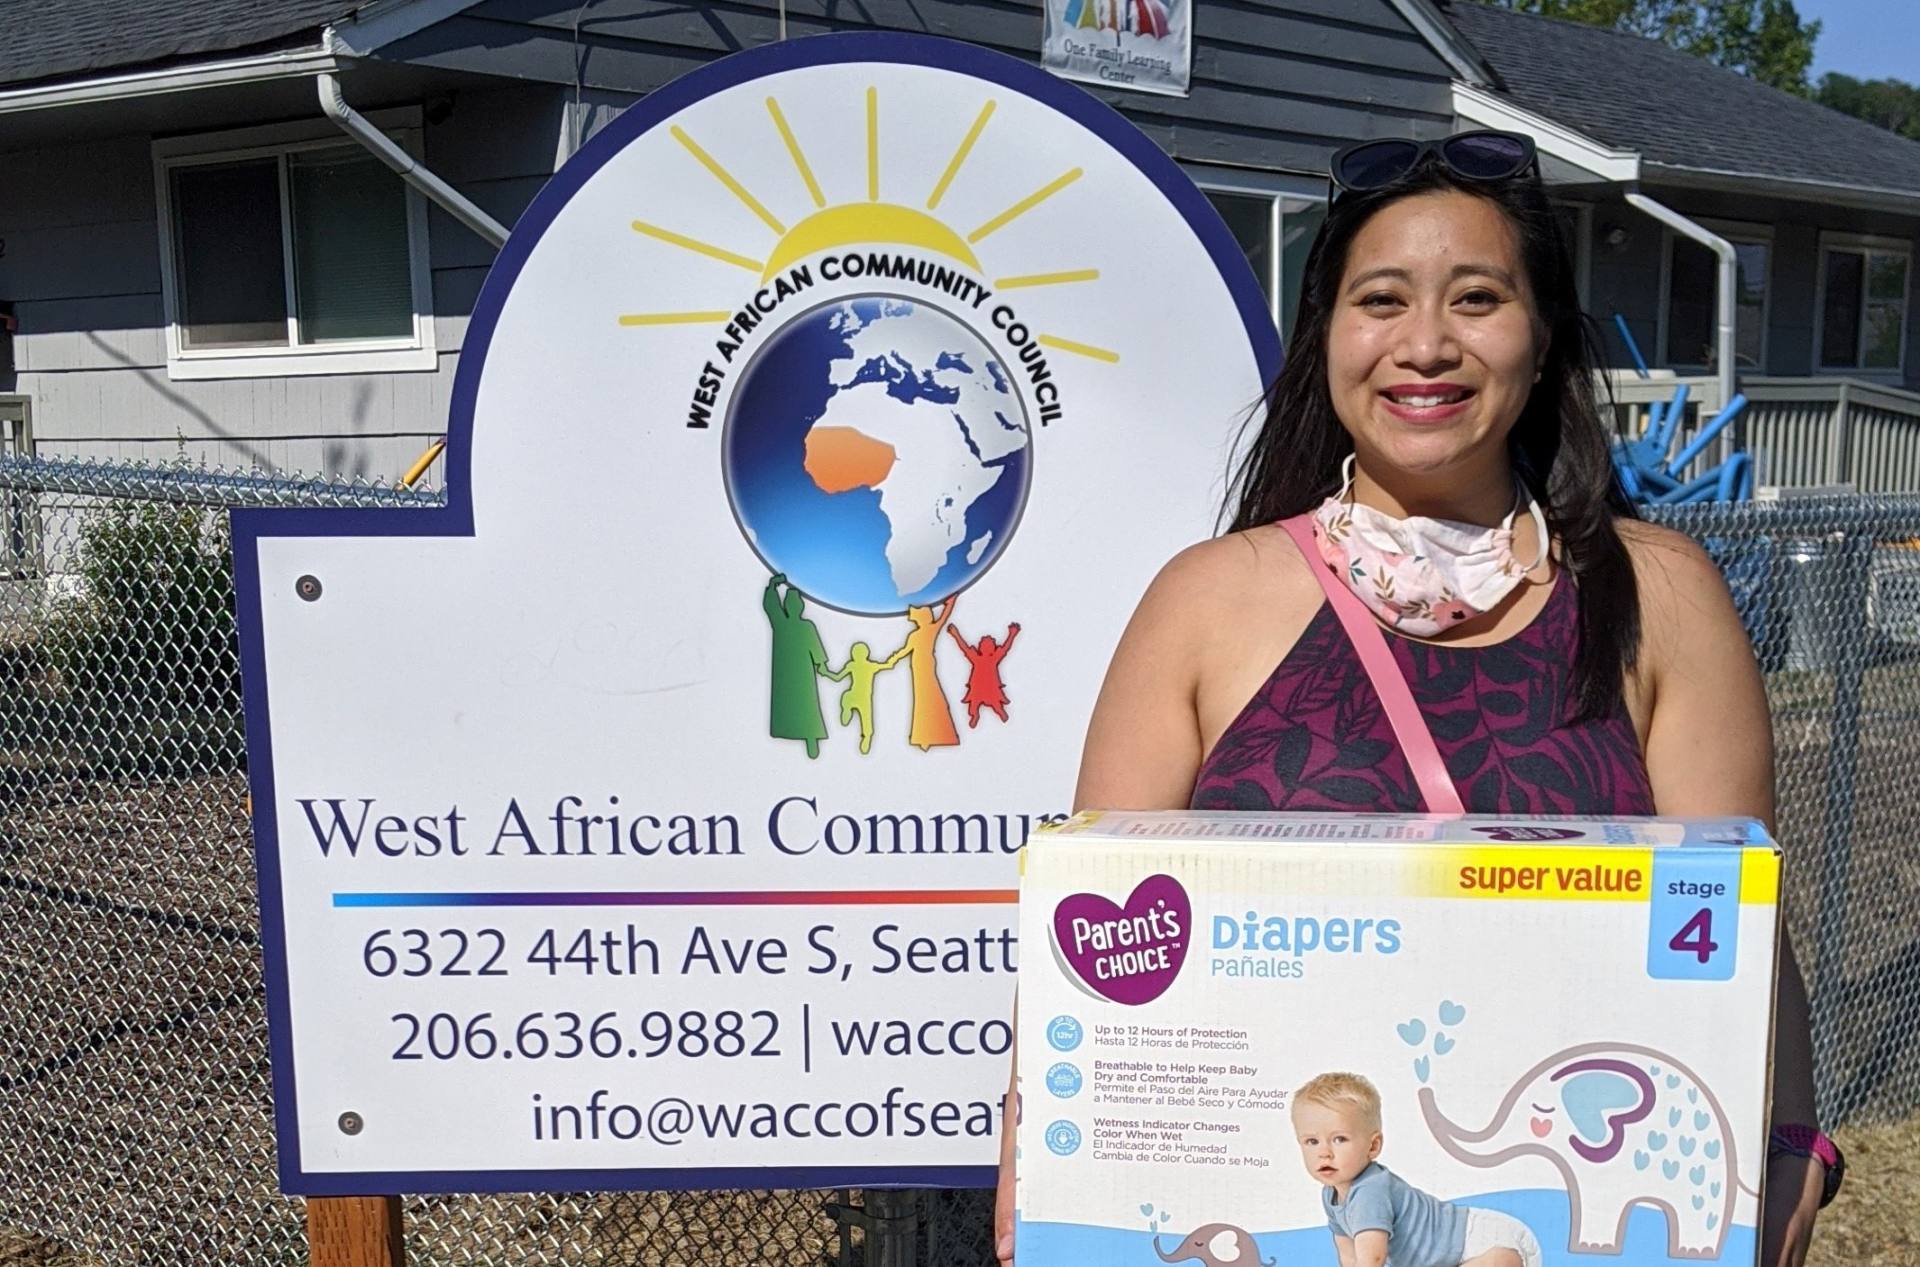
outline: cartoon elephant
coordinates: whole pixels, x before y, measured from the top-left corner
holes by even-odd
[[[1275,1259],[1260,1260],[1254,1238],[1241,1228],[1223,1223],[1212,1223],[1201,1226],[1182,1239],[1175,1251],[1169,1253],[1161,1248],[1156,1235],[1153,1247],[1163,1263],[1170,1263],[1197,1260],[1206,1267],[1274,1267]]]
[[[1736,1203],[1735,1188],[1758,1196],[1741,1178],[1727,1117],[1713,1093],[1685,1066],[1659,1050],[1627,1044],[1595,1043],[1567,1048],[1546,1058],[1518,1077],[1484,1129],[1468,1130],[1442,1113],[1430,1087],[1417,1094],[1428,1128],[1447,1154],[1470,1166],[1490,1169],[1520,1156],[1542,1156],[1554,1164],[1563,1177],[1570,1203],[1571,1253],[1620,1253],[1631,1206],[1643,1203],[1665,1212],[1670,1257],[1717,1259]]]

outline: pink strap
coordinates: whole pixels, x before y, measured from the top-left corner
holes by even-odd
[[[1367,607],[1333,576],[1320,555],[1310,515],[1303,514],[1281,521],[1281,525],[1292,536],[1347,634],[1382,703],[1389,723],[1408,761],[1429,813],[1463,814],[1465,809],[1421,712],[1377,622]]]

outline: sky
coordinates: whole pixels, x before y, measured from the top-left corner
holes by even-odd
[[[1920,84],[1920,0],[1795,0],[1795,9],[1803,19],[1819,19],[1823,23],[1810,76],[1814,81],[1830,70],[1861,79],[1894,78]]]

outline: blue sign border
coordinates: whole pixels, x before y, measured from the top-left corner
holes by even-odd
[[[529,255],[572,196],[629,142],[690,105],[736,85],[798,68],[851,63],[907,64],[955,71],[1021,93],[1078,122],[1134,164],[1177,209],[1213,260],[1241,315],[1263,383],[1273,381],[1282,352],[1266,301],[1238,244],[1210,204],[1173,160],[1116,110],[1031,63],[959,41],[902,33],[852,32],[816,36],[745,50],[695,70],[643,97],[589,141],[535,197],[501,250],[476,300],[455,375],[447,433],[444,506],[422,509],[243,509],[232,512],[236,602],[261,920],[280,1185],[287,1193],[310,1196],[468,1192],[876,1187],[992,1187],[997,1177],[993,1166],[838,1166],[354,1172],[307,1172],[300,1157],[272,767],[270,704],[265,672],[258,542],[264,538],[391,537],[458,537],[474,535],[470,477],[472,418],[485,360],[503,306]]]

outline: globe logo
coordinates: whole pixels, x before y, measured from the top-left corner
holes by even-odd
[[[978,581],[1004,551],[1019,522],[1030,485],[1030,436],[1025,411],[1007,369],[978,335],[951,315],[926,303],[873,294],[817,306],[779,330],[754,354],[731,399],[722,445],[725,482],[735,516],[761,561],[812,600],[855,615],[891,616],[940,602]]]

